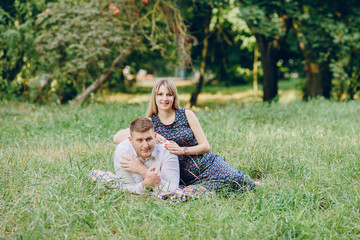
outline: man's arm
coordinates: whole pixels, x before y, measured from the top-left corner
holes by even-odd
[[[165,158],[160,167],[161,175],[161,181],[159,185],[157,186],[157,190],[163,192],[168,192],[168,191],[172,192],[176,190],[179,186],[180,174],[178,157],[177,156],[166,151],[164,155],[162,156]]]
[[[144,193],[146,189],[142,184],[142,182],[138,183],[126,183],[125,180],[120,180],[121,188],[122,189],[126,191],[131,193],[140,194]]]
[[[161,181],[161,174],[159,170],[155,167],[152,167],[147,170],[147,171],[145,179],[141,182],[143,187],[147,190],[149,190],[153,187],[157,186]]]
[[[121,167],[121,162],[125,161],[127,161],[121,157],[124,156],[129,156],[130,154],[129,147],[130,143],[127,141],[123,141],[125,142],[120,143],[117,147],[114,154],[114,166],[116,174],[116,175],[120,180],[121,188],[129,192],[139,194],[143,193],[146,189],[143,187],[142,182],[143,178],[141,176],[135,177],[134,174],[125,170]]]
[[[130,172],[141,175],[144,179],[146,176],[148,168],[141,162],[139,158],[138,158],[133,154],[132,153],[132,157],[125,156],[122,156],[122,160],[120,164],[121,167],[125,170],[129,172]]]

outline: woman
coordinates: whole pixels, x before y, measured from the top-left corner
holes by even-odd
[[[156,82],[153,88],[151,97],[147,113],[147,117],[151,118],[154,125],[154,129],[157,134],[156,137],[159,142],[165,143],[165,147],[172,153],[178,155],[180,167],[180,185],[192,185],[199,184],[210,190],[216,190],[222,187],[229,186],[235,189],[242,189],[240,188],[250,189],[254,188],[255,184],[249,177],[239,170],[235,170],[230,166],[220,157],[210,151],[210,146],[206,137],[197,118],[193,112],[179,107],[179,100],[177,90],[175,84],[169,80],[164,79]],[[128,129],[120,130],[114,137],[114,142],[120,142],[128,136]]]

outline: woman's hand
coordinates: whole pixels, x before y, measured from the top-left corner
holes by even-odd
[[[161,135],[157,133],[155,133],[155,138],[158,143],[163,143],[167,142],[167,139]]]
[[[147,168],[141,161],[139,158],[137,158],[133,153],[132,157],[124,156],[121,157],[126,161],[124,161],[120,162],[120,166],[123,167],[124,170],[137,174],[139,174],[145,178],[146,173],[148,169]]]
[[[165,148],[171,153],[177,155],[183,155],[185,153],[182,147],[179,146],[176,142],[172,141],[168,141],[165,145]]]

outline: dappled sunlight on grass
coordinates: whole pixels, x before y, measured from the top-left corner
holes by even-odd
[[[222,104],[225,104],[230,101],[242,103],[256,102],[261,101],[262,94],[259,92],[256,93],[252,90],[247,90],[247,91],[230,94],[216,93],[217,94],[202,93],[199,95],[198,102],[200,104],[205,104],[209,102],[214,102]]]
[[[298,100],[302,99],[302,92],[300,90],[294,89],[290,89],[288,90],[279,90],[279,102],[284,103],[290,103],[295,101]]]
[[[150,95],[148,94],[132,94],[120,93],[116,93],[118,94],[113,94],[103,95],[102,98],[103,100],[104,98],[105,102],[111,102],[130,103],[137,103],[148,102],[150,97]]]
[[[263,93],[259,89],[256,93],[250,86],[231,86],[227,87],[223,86],[216,88],[216,86],[205,86],[203,90],[198,97],[197,105],[204,106],[216,104],[219,105],[223,105],[231,101],[232,102],[240,104],[247,104],[257,102],[262,102],[262,97]],[[150,97],[150,93],[147,94],[141,93],[136,94],[132,93],[121,93],[111,94],[107,93],[102,95],[98,100],[106,102],[133,103],[147,103]],[[179,89],[179,98],[182,106],[188,108],[192,90],[195,88],[195,82],[191,81],[177,81],[175,83]],[[282,103],[290,103],[302,98],[301,90],[287,87],[283,90],[279,89],[279,101]],[[150,89],[154,84],[154,82],[140,82],[136,85],[139,87],[146,87]]]
[[[226,104],[230,101],[238,103],[243,103],[262,102],[262,92],[259,91],[255,93],[253,90],[249,90],[230,94],[218,93],[214,94],[208,93],[200,93],[198,99],[198,105],[206,105],[210,103]],[[117,93],[119,94],[105,95],[104,94],[103,98],[105,102],[133,103],[147,103],[149,100],[149,94],[135,94]],[[284,91],[279,91],[279,101],[285,103],[290,103],[295,101],[301,99],[301,92],[297,90],[286,90]],[[179,94],[180,101],[183,105],[188,107],[191,94]]]
[[[179,87],[195,85],[197,82],[198,81],[190,80],[183,80],[179,81],[175,81],[176,86]],[[137,81],[137,86],[143,87],[147,87],[152,88],[154,85],[156,81],[139,81],[138,83]],[[168,79],[165,77],[163,78],[158,78],[161,79]]]

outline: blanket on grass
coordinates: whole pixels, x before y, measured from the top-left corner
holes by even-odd
[[[169,200],[172,202],[184,202],[190,199],[199,198],[205,196],[211,196],[213,192],[211,192],[202,186],[196,185],[191,185],[184,187],[179,187],[176,191],[172,192],[168,191],[169,192],[160,192],[150,191],[149,194],[153,197],[164,200]],[[117,176],[111,172],[105,172],[101,170],[93,170],[89,176],[93,181],[98,182],[104,184],[104,187],[116,189],[121,189],[121,184]]]

